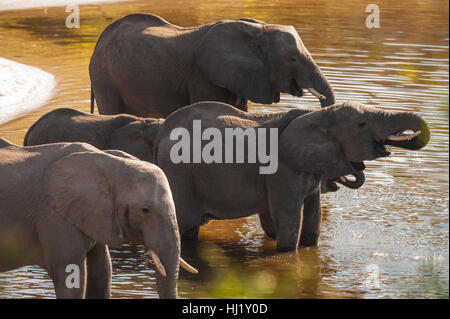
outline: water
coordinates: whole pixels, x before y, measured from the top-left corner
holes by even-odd
[[[449,168],[449,105],[448,92],[449,66],[448,1],[422,1],[411,6],[409,1],[377,1],[381,11],[381,29],[366,29],[365,24],[365,3],[356,0],[322,1],[281,0],[277,1],[162,1],[150,0],[86,6],[81,7],[81,29],[68,29],[63,25],[67,14],[60,8],[36,9],[0,12],[0,56],[38,67],[54,75],[57,81],[56,93],[48,103],[38,110],[0,126],[0,136],[18,144],[22,143],[26,131],[33,122],[51,109],[68,107],[89,111],[89,89],[88,62],[97,38],[103,29],[115,19],[132,12],[155,13],[176,24],[189,26],[207,23],[226,18],[252,17],[271,23],[294,25],[308,48],[333,85],[338,101],[351,100],[390,110],[421,112],[430,125],[432,136],[429,144],[418,153],[393,148],[391,158],[367,163],[367,181],[359,191],[344,190],[323,196],[324,215],[321,239],[318,247],[302,249],[295,253],[280,254],[275,251],[275,242],[265,237],[255,216],[232,221],[214,221],[201,229],[198,247],[184,247],[183,256],[201,271],[197,276],[182,272],[179,284],[180,295],[185,298],[214,297],[329,298],[333,297],[358,298],[448,298],[449,294],[449,208],[448,178]],[[157,298],[153,268],[144,255],[142,247],[126,246],[123,251],[113,253],[113,298]],[[0,297],[54,297],[52,285],[45,273],[37,267],[32,266],[0,274]],[[251,110],[275,111],[300,106],[319,107],[316,99],[309,95],[300,99],[285,95],[279,104],[270,106],[252,105]]]

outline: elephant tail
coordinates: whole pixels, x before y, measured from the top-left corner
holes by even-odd
[[[93,114],[94,112],[95,97],[94,94],[93,89],[91,84],[91,93],[90,104],[91,102],[90,107],[91,107],[90,109],[90,113]]]

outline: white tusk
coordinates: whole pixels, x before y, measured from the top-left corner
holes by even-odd
[[[312,88],[306,88],[309,92],[319,99],[321,100],[325,100],[326,98],[325,96],[319,93],[319,92]]]
[[[395,135],[391,135],[387,137],[387,140],[392,141],[402,141],[409,140],[416,137],[417,136],[421,134],[421,131],[417,131],[417,132],[410,134],[397,136]]]
[[[196,269],[190,265],[180,257],[179,259],[180,263],[180,266],[189,272],[194,274],[198,274],[198,270]]]
[[[166,276],[166,272],[164,267],[161,262],[160,258],[158,256],[153,250],[149,249],[149,252],[155,265],[157,269],[160,273],[161,275],[165,277]]]

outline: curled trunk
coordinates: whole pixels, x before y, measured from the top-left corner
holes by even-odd
[[[352,174],[355,178],[355,180],[351,180],[345,177],[342,177],[337,180],[337,182],[349,188],[353,189],[357,189],[361,187],[364,184],[365,180],[365,176],[364,172],[360,171],[359,171]]]
[[[407,112],[408,113],[397,113],[389,114],[388,123],[384,133],[386,137],[384,144],[399,147],[406,149],[413,150],[418,150],[424,147],[429,142],[430,136],[430,130],[428,125],[422,117],[416,114]],[[393,140],[389,140],[388,136],[395,134],[399,134],[410,129],[411,131],[416,132],[420,131],[420,134],[411,139],[400,141]]]

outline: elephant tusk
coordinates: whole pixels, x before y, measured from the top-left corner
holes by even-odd
[[[180,266],[189,272],[194,274],[198,274],[198,270],[196,269],[190,265],[180,257],[179,259],[180,263]]]
[[[157,269],[160,273],[162,276],[166,277],[166,272],[164,267],[161,262],[160,258],[158,256],[154,251],[150,249],[149,252],[155,265]]]
[[[321,100],[325,100],[326,98],[325,96],[319,93],[319,92],[312,88],[306,88],[309,92],[319,99]]]
[[[416,137],[421,134],[421,131],[417,131],[417,132],[410,134],[402,135],[396,136],[398,135],[391,135],[386,138],[387,140],[392,141],[404,141],[409,140]]]

